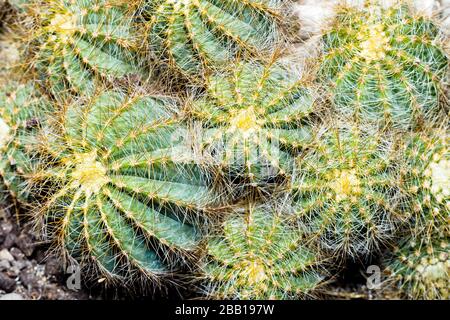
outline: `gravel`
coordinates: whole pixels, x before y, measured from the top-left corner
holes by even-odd
[[[7,249],[4,249],[0,251],[0,261],[14,262],[14,258],[13,256]]]
[[[0,300],[24,300],[23,296],[19,294],[15,293],[8,293],[10,294],[6,294],[2,296],[0,296]]]
[[[26,224],[18,226],[16,222],[16,217],[8,210],[0,209],[0,300],[27,300],[46,299],[56,300],[60,299],[69,300],[89,299],[90,295],[83,291],[72,291],[65,287],[65,279],[66,275],[62,272],[61,260],[52,256],[47,256],[44,254],[47,250],[47,246],[37,244],[36,240]]]

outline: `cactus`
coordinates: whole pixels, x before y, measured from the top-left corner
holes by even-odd
[[[450,297],[449,293],[450,287],[449,279],[450,275],[450,265],[448,237],[443,239],[437,239],[429,243],[417,243],[412,240],[406,242],[398,248],[395,249],[394,256],[386,262],[388,266],[386,270],[389,275],[387,283],[392,283],[399,289],[402,296],[412,299],[429,299],[433,300],[437,299],[448,300]]]
[[[258,183],[269,178],[280,174],[284,174],[292,168],[292,161],[288,151],[303,147],[311,138],[311,130],[304,120],[312,113],[315,105],[314,90],[305,86],[306,79],[301,78],[294,72],[288,71],[285,66],[275,63],[264,65],[256,63],[241,62],[236,64],[227,72],[218,73],[208,78],[207,85],[207,93],[193,102],[191,108],[193,117],[201,123],[203,130],[202,153],[206,156],[213,154],[213,159],[232,173],[232,175],[243,176],[250,179],[251,183]]]
[[[30,0],[6,0],[4,5],[5,7],[8,6],[21,13],[22,13],[26,10],[27,6],[29,6],[31,2]],[[1,7],[1,3],[0,5]]]
[[[74,1],[64,0],[45,0],[38,11],[38,26],[31,36],[33,41],[37,42],[37,53],[32,54],[31,61],[35,66],[40,78],[57,98],[67,92],[82,94],[92,94],[95,87],[94,79],[99,77],[109,80],[132,74],[140,74],[135,53],[136,43],[136,32],[133,28],[132,20],[127,13],[125,4],[119,1],[99,0],[78,0]]]
[[[21,203],[26,203],[29,199],[29,189],[25,177],[35,170],[36,161],[34,155],[35,151],[33,147],[36,143],[35,135],[41,121],[50,108],[49,103],[38,92],[31,83],[23,84],[19,84],[15,82],[11,82],[2,86],[0,92],[0,175],[4,184],[13,198]]]
[[[45,231],[66,256],[89,266],[94,265],[106,279],[113,281],[130,280],[134,275],[158,283],[159,278],[181,266],[179,258],[186,262],[195,255],[202,236],[202,213],[213,199],[206,177],[201,168],[193,164],[185,150],[172,139],[179,121],[170,99],[154,96],[128,96],[119,91],[106,91],[91,98],[83,105],[76,103],[66,108],[59,121],[49,126],[41,136],[41,149],[51,157],[48,167],[35,174],[35,179],[50,186],[46,204],[36,213],[37,227],[43,219]]]
[[[208,244],[209,261],[204,265],[205,278],[209,280],[208,293],[210,297],[222,299],[279,299],[312,297],[320,286],[324,277],[320,268],[320,260],[316,253],[304,246],[303,240],[297,229],[286,224],[282,219],[283,214],[275,210],[249,205],[244,214],[233,216],[224,222],[222,236],[213,237]]]
[[[149,40],[153,50],[159,58],[186,75],[197,77],[206,68],[223,65],[230,61],[236,53],[244,51],[255,55],[267,50],[277,39],[277,23],[279,8],[282,2],[278,0],[227,0],[223,1],[211,0],[188,0],[184,1],[158,0],[152,2],[147,11],[150,21],[147,27]]]
[[[445,228],[450,233],[449,225],[450,219],[450,194],[449,190],[450,182],[450,156],[448,148],[449,142],[448,132],[443,129],[430,129],[421,133],[414,133],[409,136],[405,140],[402,152],[404,153],[404,161],[401,173],[401,188],[406,198],[401,208],[412,220],[410,224],[411,228],[408,232],[415,238],[420,239],[431,239],[435,233]]]
[[[427,18],[414,13],[404,0],[386,10],[373,3],[362,10],[346,8],[340,11],[333,26],[323,37],[324,50],[320,70],[321,81],[330,89],[333,100],[339,112],[358,121],[365,122],[369,121],[383,127],[391,127],[406,129],[419,125],[425,120],[432,121],[440,115],[446,114],[439,102],[442,93],[443,81],[448,64],[448,59],[443,49],[437,24]]]
[[[292,178],[291,191],[296,214],[311,237],[318,239],[324,248],[333,256],[345,258],[353,258],[362,257],[377,250],[379,245],[391,237],[395,221],[401,217],[396,207],[396,201],[398,197],[396,156],[393,144],[388,136],[379,134],[371,128],[360,129],[356,125],[333,124],[318,134],[318,141],[316,146],[298,161],[297,174]]]

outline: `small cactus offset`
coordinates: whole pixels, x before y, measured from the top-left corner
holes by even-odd
[[[320,269],[320,260],[315,252],[305,247],[300,234],[297,229],[284,223],[282,218],[284,213],[262,207],[254,207],[250,205],[244,214],[231,217],[224,223],[222,236],[215,237],[210,240],[208,246],[209,259],[204,268],[205,276],[209,282],[208,293],[210,297],[222,299],[285,299],[313,297],[316,291],[321,285],[324,275]]]
[[[380,244],[392,236],[395,221],[400,215],[394,204],[398,192],[397,187],[397,170],[393,145],[387,137],[378,134],[372,130],[361,130],[354,126],[349,126],[341,124],[326,128],[323,133],[318,134],[317,145],[306,155],[300,159],[297,165],[297,173],[294,177],[291,186],[293,198],[293,203],[297,216],[304,225],[312,237],[318,238],[321,244],[331,255],[356,258],[367,255],[377,250]]]
[[[1,86],[0,91],[0,175],[11,196],[21,203],[26,203],[29,195],[29,189],[24,176],[31,173],[35,168],[36,164],[33,154],[35,153],[34,146],[36,146],[36,133],[44,116],[48,112],[50,107],[48,102],[40,94],[32,84],[20,84],[16,82],[12,82]]]
[[[151,1],[147,14],[151,17],[148,26],[150,44],[154,52],[171,66],[176,68],[183,74],[196,77],[203,72],[205,67],[223,66],[232,59],[236,53],[244,51],[256,55],[268,49],[277,39],[277,22],[279,10],[281,4],[281,0],[186,0],[182,1],[166,0]]]
[[[437,24],[425,17],[419,15],[403,0],[389,8],[384,9],[375,4],[370,4],[362,10],[347,8],[341,10],[333,26],[323,37],[324,52],[320,69],[321,80],[331,90],[332,98],[339,112],[358,121],[365,122],[369,121],[378,125],[406,129],[419,125],[425,120],[432,121],[440,115],[448,115],[438,101],[442,94],[445,72],[448,66],[448,59],[443,49],[443,44]]]
[[[107,279],[116,280],[132,278],[136,275],[156,281],[177,266],[178,259],[189,259],[196,251],[201,239],[201,212],[211,201],[211,193],[201,169],[190,162],[189,157],[171,138],[178,127],[177,117],[171,109],[174,105],[166,98],[136,95],[129,97],[118,91],[106,91],[95,96],[82,105],[77,103],[66,108],[59,122],[43,132],[41,148],[53,158],[47,169],[36,173],[35,179],[41,179],[51,188],[47,203],[40,209],[36,218],[45,220],[47,232],[60,248],[64,249],[67,255],[81,262],[87,262],[92,257],[99,270]]]
[[[44,0],[37,10],[37,20],[39,25],[31,34],[32,40],[36,45],[37,52],[32,54],[31,62],[37,70],[39,77],[55,96],[60,96],[68,91],[82,95],[92,93],[95,87],[94,80],[97,76],[103,79],[112,79],[121,77],[131,74],[140,74],[134,51],[137,47],[136,32],[133,28],[132,19],[127,14],[126,2],[103,0]]]
[[[429,129],[427,133],[415,133],[410,135],[404,144],[404,162],[401,174],[401,188],[406,198],[404,202],[402,210],[410,215],[412,220],[410,224],[411,230],[407,230],[414,238],[431,240],[435,233],[445,229],[449,232],[450,212],[450,166],[449,139],[448,132],[443,129]]]
[[[450,299],[450,259],[449,255],[450,249],[448,241],[448,237],[440,240],[437,236],[435,241],[428,243],[417,243],[413,240],[406,242],[399,248],[395,249],[394,255],[390,260],[386,261],[387,265],[387,271],[390,275],[388,283],[392,283],[400,290],[401,295],[410,299],[437,299],[446,300]]]
[[[288,71],[286,66],[276,63],[264,64],[241,62],[234,65],[225,73],[218,73],[207,78],[207,93],[192,103],[192,113],[195,120],[199,121],[203,128],[202,152],[205,156],[214,154],[214,161],[233,174],[239,176],[243,176],[249,179],[251,183],[257,183],[271,177],[288,173],[292,168],[293,161],[289,151],[303,147],[311,140],[311,130],[305,121],[313,111],[315,104],[315,94],[312,88],[307,87],[307,81],[294,72]]]

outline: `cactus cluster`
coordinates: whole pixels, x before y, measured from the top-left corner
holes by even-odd
[[[442,107],[439,103],[439,98],[442,94],[442,80],[449,63],[441,43],[441,35],[437,24],[412,12],[412,8],[403,1],[399,3],[389,8],[372,5],[363,10],[345,8],[338,12],[335,22],[323,37],[324,53],[320,69],[321,79],[329,84],[331,96],[338,110],[346,116],[362,122],[372,122],[383,127],[388,126],[405,129],[422,124],[424,120],[433,121],[442,111]]]
[[[18,39],[18,62],[0,65],[0,190],[5,190],[35,231],[65,263],[79,263],[87,280],[132,289],[174,287],[187,288],[189,296],[223,299],[305,299],[325,296],[347,280],[346,275],[356,265],[380,260],[386,277],[385,288],[405,298],[448,299],[449,279],[448,241],[450,217],[448,131],[448,104],[443,93],[448,89],[448,56],[438,22],[418,14],[406,0],[385,8],[380,1],[366,1],[363,7],[337,6],[335,20],[318,39],[319,58],[301,62],[292,57],[295,38],[284,25],[291,23],[288,2],[277,0],[46,0],[12,1],[18,8],[20,19],[8,19],[0,29],[1,39]],[[0,57],[6,56],[0,42]]]

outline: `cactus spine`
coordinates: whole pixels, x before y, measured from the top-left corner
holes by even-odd
[[[301,236],[295,228],[286,224],[282,218],[282,213],[262,207],[254,207],[250,205],[243,216],[237,214],[226,221],[223,227],[223,235],[212,238],[208,245],[208,251],[210,258],[204,269],[206,278],[212,281],[209,290],[210,296],[215,298],[236,299],[285,299],[312,296],[324,278],[319,269],[320,260],[314,252],[304,246]]]
[[[242,1],[234,0],[219,1],[215,0],[186,0],[182,1],[164,0],[152,1],[148,13],[151,18],[148,26],[150,43],[156,54],[170,65],[185,74],[191,76],[197,76],[203,72],[204,67],[212,67],[222,65],[230,61],[237,52],[245,51],[255,55],[267,49],[277,39],[276,22],[280,5],[280,0],[246,0]]]
[[[171,271],[176,265],[172,259],[187,258],[195,253],[201,239],[200,212],[212,201],[206,179],[199,167],[191,163],[188,157],[171,138],[178,127],[177,115],[172,112],[173,104],[166,98],[138,95],[129,97],[118,91],[106,91],[90,99],[83,105],[76,104],[66,107],[60,122],[52,126],[42,137],[42,149],[54,159],[45,171],[35,173],[43,180],[59,188],[49,194],[47,202],[36,218],[45,220],[47,231],[60,247],[65,248],[68,255],[83,262],[91,257],[105,277],[112,279],[126,279],[135,273],[154,280]]]
[[[339,112],[362,122],[371,122],[379,125],[406,129],[420,124],[425,120],[434,120],[438,115],[447,114],[439,104],[439,99],[442,93],[443,81],[448,64],[448,60],[441,44],[439,29],[435,23],[424,17],[415,14],[405,0],[386,10],[373,3],[362,10],[346,8],[340,11],[333,26],[323,37],[324,50],[320,72],[323,83],[330,87],[333,100]]]

